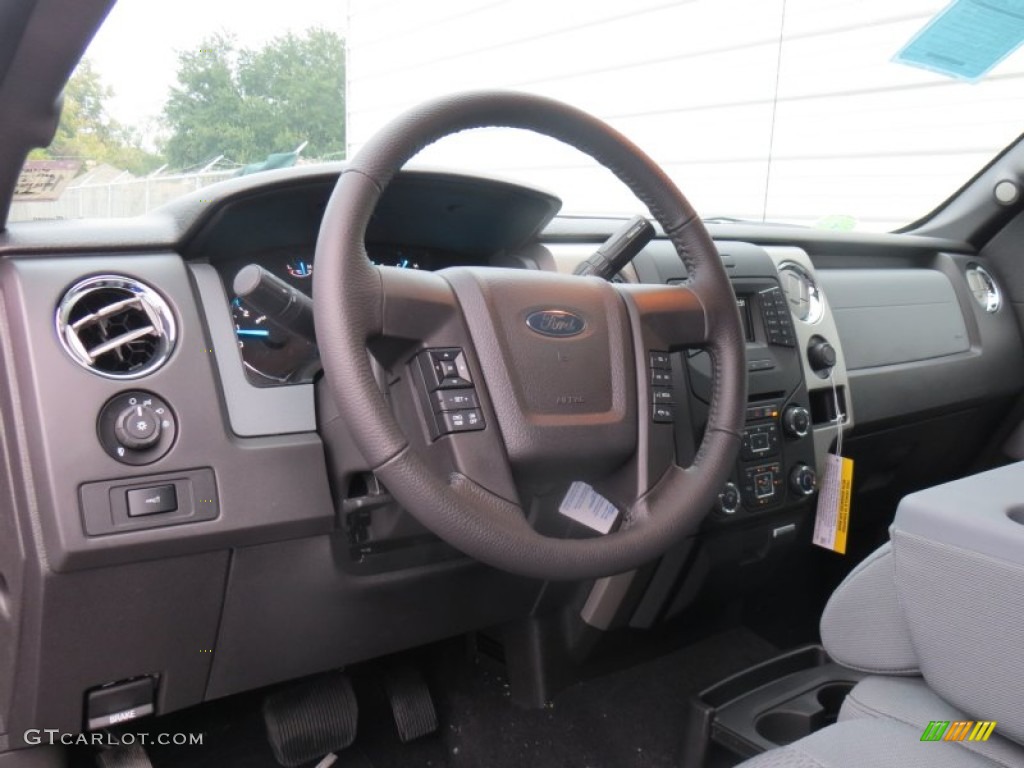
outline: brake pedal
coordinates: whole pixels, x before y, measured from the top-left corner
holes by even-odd
[[[341,672],[327,674],[267,696],[263,705],[263,714],[267,734],[274,756],[278,763],[289,768],[321,758],[350,746],[356,737],[358,714],[358,704],[349,677]]]
[[[152,764],[143,746],[136,744],[132,745],[115,747],[101,751],[96,756],[98,768],[152,768]]]
[[[402,665],[389,669],[385,674],[384,686],[388,697],[401,743],[406,743],[436,731],[438,727],[438,719],[432,696],[422,675],[414,666]]]

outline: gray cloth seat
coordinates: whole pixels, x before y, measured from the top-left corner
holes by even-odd
[[[854,688],[846,698],[839,714],[839,723],[857,720],[887,720],[900,723],[910,728],[918,741],[926,725],[933,720],[954,722],[975,720],[971,716],[944,700],[927,685],[922,677],[873,676],[865,679]],[[971,752],[991,762],[985,764],[1013,768],[1024,767],[1024,748],[1001,735],[997,729],[987,741],[981,742],[974,741],[950,742],[952,746]],[[924,744],[928,756],[933,755],[932,744]]]
[[[787,746],[768,751],[743,763],[741,768],[999,768],[1000,764],[951,742],[920,742],[921,730],[887,718],[854,718],[828,727]]]
[[[871,674],[854,687],[842,706],[837,723],[786,746],[771,750],[740,764],[744,768],[1024,768],[1024,614],[1018,609],[1024,589],[1024,514],[1020,514],[1020,490],[1024,485],[1024,463],[1019,463],[909,496],[902,502],[891,532],[893,540],[862,562],[835,591],[822,616],[821,635],[826,650],[840,664]],[[987,741],[921,741],[930,722],[997,721],[996,729]]]

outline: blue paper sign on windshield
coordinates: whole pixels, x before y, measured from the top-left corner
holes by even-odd
[[[980,79],[1024,42],[1024,0],[955,0],[931,21],[894,57],[895,61],[922,68],[964,80],[973,81]]]

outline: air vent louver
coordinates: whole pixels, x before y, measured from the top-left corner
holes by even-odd
[[[169,357],[174,347],[176,332],[173,315],[164,299],[152,289],[140,282],[123,276],[103,275],[85,279],[75,285],[66,293],[57,310],[56,321],[58,335],[65,349],[75,362],[101,376],[118,379],[137,379],[158,369]]]
[[[983,268],[976,264],[970,264],[965,272],[968,285],[977,302],[986,312],[993,313],[1001,307],[1001,295],[994,278]]]

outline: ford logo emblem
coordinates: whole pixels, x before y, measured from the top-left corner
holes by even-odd
[[[526,323],[531,330],[542,335],[553,337],[571,337],[582,333],[586,326],[585,319],[569,311],[552,309],[536,311],[527,316]]]

